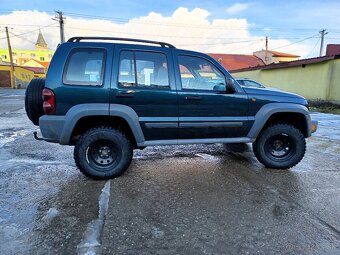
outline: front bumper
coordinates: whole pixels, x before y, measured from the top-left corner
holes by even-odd
[[[312,120],[311,123],[311,133],[313,133],[317,131],[318,123],[318,121],[314,120]]]

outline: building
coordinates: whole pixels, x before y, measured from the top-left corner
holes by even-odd
[[[280,63],[285,62],[294,61],[298,60],[300,56],[286,53],[269,50],[267,52],[267,63],[266,60],[266,50],[263,50],[263,49],[259,51],[253,53],[253,55],[259,58],[265,63],[269,64],[276,63]]]
[[[329,56],[340,55],[340,44],[328,44],[327,47],[326,52],[326,56]]]
[[[17,88],[25,88],[34,77],[38,77],[36,73],[32,70],[30,70],[24,67],[16,66],[14,67],[15,73],[15,83]],[[9,63],[5,62],[0,62],[0,87],[11,87],[11,75],[12,69]]]
[[[220,63],[226,70],[231,71],[239,69],[247,68],[251,67],[262,66],[264,65],[264,62],[259,58],[255,56],[251,55],[231,54],[222,54],[208,53],[209,57],[210,56]]]
[[[207,53],[212,57],[220,63],[226,70],[231,71],[246,68],[257,67],[266,65],[265,61],[266,55],[266,50],[262,50],[253,53],[253,55],[233,54],[223,54]],[[293,61],[297,60],[301,56],[281,52],[273,51],[267,51],[268,59],[267,64],[275,63],[279,63]]]
[[[46,42],[40,30],[38,36],[35,46],[37,48],[34,50],[20,50],[14,49],[12,50],[13,60],[14,64],[21,66],[32,59],[41,62],[45,62],[49,63],[51,61],[54,51],[49,50]],[[9,54],[8,49],[0,49],[0,62],[10,62]]]
[[[275,63],[268,65],[239,69],[231,72],[234,77],[255,79],[265,85],[272,87],[299,94],[310,100],[318,100],[332,102],[336,104],[340,104],[340,54],[337,55],[327,56],[299,60],[287,62]]]

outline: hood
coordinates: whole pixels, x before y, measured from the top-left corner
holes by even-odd
[[[263,88],[243,87],[244,91],[249,95],[256,95],[261,96],[268,97],[268,99],[272,98],[277,100],[278,98],[282,99],[278,101],[287,102],[294,102],[300,104],[307,105],[307,101],[303,96],[296,94],[280,90],[280,89],[268,87]]]

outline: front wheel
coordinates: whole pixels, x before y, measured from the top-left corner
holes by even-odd
[[[124,173],[131,163],[133,152],[132,146],[130,140],[121,131],[107,127],[95,128],[91,129],[81,136],[77,142],[74,149],[74,156],[75,162],[79,170],[85,175],[94,179],[108,179],[117,177]]]
[[[303,135],[300,130],[293,126],[286,124],[277,124],[268,127],[262,132],[253,144],[253,150],[255,155],[260,162],[267,167],[271,168],[282,169],[286,169],[290,168],[294,166],[300,162],[304,156],[306,149],[306,144],[305,139]]]

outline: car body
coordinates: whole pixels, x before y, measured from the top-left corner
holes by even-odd
[[[312,122],[307,106],[307,100],[300,96],[284,92],[240,86],[229,73],[214,59],[202,53],[178,49],[167,43],[119,38],[75,37],[59,46],[51,61],[42,93],[44,99],[42,116],[37,115],[43,140],[64,145],[75,145],[75,160],[80,171],[93,178],[110,178],[118,176],[127,168],[132,157],[132,149],[142,149],[148,146],[202,143],[258,143],[259,137],[263,131],[276,124],[283,124],[292,128],[289,132],[298,132],[301,141],[310,136],[316,128],[316,122]],[[122,157],[127,154],[131,158],[119,159],[129,161],[122,166],[119,162],[113,163],[116,156],[112,156],[106,161],[108,151],[113,152],[114,144]],[[102,140],[93,151],[94,162],[90,162],[92,156],[87,154],[92,147],[88,140]],[[293,165],[280,162],[272,165],[260,160],[265,165],[276,168],[287,168]],[[96,41],[98,40],[118,41],[123,40],[138,42],[133,44]],[[34,85],[27,89],[27,101]],[[30,103],[27,103],[27,111],[30,118]],[[303,154],[301,158],[293,160],[294,165],[303,158]],[[129,146],[126,150],[120,146]],[[112,167],[116,164],[119,169]]]

